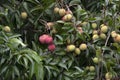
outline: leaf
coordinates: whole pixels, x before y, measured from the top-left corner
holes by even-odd
[[[68,70],[68,69],[66,65],[67,64],[65,64],[61,62],[58,64],[58,65],[63,68],[67,70]]]

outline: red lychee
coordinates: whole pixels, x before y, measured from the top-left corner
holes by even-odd
[[[39,37],[39,41],[43,44],[47,43],[46,42],[46,38],[49,36],[46,34],[44,34]]]
[[[52,52],[55,50],[55,44],[52,44],[48,45],[48,50]]]
[[[49,44],[53,43],[53,38],[51,36],[47,36],[45,40],[46,45],[47,44]]]

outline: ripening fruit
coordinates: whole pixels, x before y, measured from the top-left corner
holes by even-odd
[[[98,39],[99,37],[99,35],[98,34],[94,34],[92,38],[94,40]]]
[[[101,24],[100,27],[106,26],[105,25],[105,24]]]
[[[100,60],[96,57],[95,57],[92,59],[94,63],[98,63],[99,61]]]
[[[89,69],[91,72],[94,71],[95,71],[95,67],[94,66],[90,66]]]
[[[75,48],[75,54],[79,55],[81,52],[79,48]]]
[[[72,14],[66,14],[63,18],[62,20],[65,21],[70,21],[72,18]]]
[[[59,14],[60,16],[64,16],[66,14],[66,10],[64,9],[59,9]]]
[[[21,15],[22,19],[26,19],[28,15],[27,14],[26,12],[22,12]]]
[[[104,26],[101,27],[101,32],[106,33],[108,31],[108,27],[104,25]]]
[[[49,44],[48,46],[48,50],[52,52],[54,51],[56,47],[55,48],[55,44]]]
[[[70,52],[75,50],[75,45],[68,45],[67,47],[67,51]]]
[[[106,80],[107,79],[111,79],[112,78],[112,74],[109,72],[108,71],[105,75]]]
[[[50,36],[46,34],[44,34],[39,37],[39,41],[43,44],[49,44],[53,43],[53,38]]]
[[[97,28],[97,24],[96,23],[92,23],[92,28],[95,29]]]
[[[39,41],[43,44],[47,43],[45,41],[48,36],[47,34],[44,34],[39,37]]]
[[[98,31],[97,30],[93,30],[93,35],[96,34],[98,34]]]
[[[84,43],[83,43],[79,46],[80,50],[86,50],[87,49],[87,45]]]
[[[115,42],[120,42],[120,35],[118,33],[117,35],[114,39]]]
[[[9,26],[6,26],[2,29],[6,32],[11,32],[11,30]]]
[[[53,38],[52,37],[48,35],[48,37],[46,37],[45,42],[47,44],[49,44],[53,43]]]
[[[57,7],[54,8],[54,13],[59,13],[59,8]]]
[[[52,22],[48,22],[47,25],[50,30],[53,26],[55,24]]]
[[[114,39],[117,35],[118,34],[114,31],[113,32],[112,30],[111,35]]]
[[[106,39],[107,36],[105,35],[107,34],[101,33],[100,36],[101,39]]]

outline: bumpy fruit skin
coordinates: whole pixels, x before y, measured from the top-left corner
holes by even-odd
[[[6,32],[11,32],[11,30],[9,26],[6,26],[2,29]]]
[[[97,24],[96,23],[92,23],[92,28],[95,29],[97,28]]]
[[[95,71],[95,67],[94,66],[90,66],[89,69],[91,72]]]
[[[59,9],[59,14],[60,16],[64,16],[66,14],[66,10],[64,9]]]
[[[26,12],[22,12],[21,15],[22,19],[26,19],[28,15],[27,14]]]
[[[75,50],[75,45],[68,45],[67,47],[67,51],[70,52]]]
[[[112,30],[111,35],[114,39],[117,35],[118,34],[114,31],[113,32]]]
[[[98,39],[99,37],[99,35],[95,34],[94,34],[92,38],[94,40]]]
[[[79,55],[81,52],[79,48],[75,48],[75,54]]]
[[[98,34],[98,32],[99,31],[95,30],[93,31],[93,35],[96,34]]]
[[[105,74],[105,78],[107,79],[111,79],[112,78],[112,74],[108,72]]]
[[[82,50],[82,51],[87,49],[87,45],[83,43],[79,46],[80,50]]]
[[[106,33],[108,31],[108,27],[104,25],[104,26],[101,27],[101,32]]]
[[[105,24],[101,24],[100,27],[106,26],[105,25]]]
[[[61,19],[64,21],[70,21],[72,19],[72,15],[71,14],[67,14]]]
[[[39,37],[39,41],[43,44],[47,43],[45,41],[48,36],[47,34],[44,34]]]
[[[98,63],[99,61],[100,60],[96,57],[95,57],[92,59],[94,63]]]
[[[105,35],[107,34],[101,33],[100,36],[101,39],[106,39],[107,36]]]
[[[51,36],[47,36],[49,37],[46,37],[45,42],[46,44],[50,44],[53,43],[53,38]]]
[[[120,35],[118,33],[117,35],[114,39],[115,42],[120,42]]]
[[[48,46],[48,50],[52,52],[54,51],[56,47],[55,46],[54,44],[49,44]]]
[[[57,7],[54,8],[54,13],[59,13],[59,8]]]
[[[43,34],[43,35],[39,37],[39,41],[43,44],[49,44],[53,43],[53,38],[50,36],[46,34]]]

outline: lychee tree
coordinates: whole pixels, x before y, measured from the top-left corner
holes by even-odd
[[[8,48],[10,47],[9,51],[13,53],[13,58],[8,59],[11,62],[15,60],[17,68],[13,69],[13,74],[2,76],[4,75],[3,71],[9,74],[10,72],[3,67],[0,71],[0,75],[4,79],[12,78],[13,79],[21,79],[26,78],[24,79],[47,80],[104,80],[119,79],[120,70],[119,67],[120,56],[119,52],[120,34],[119,27],[120,29],[120,9],[119,0],[62,0],[34,0],[36,1],[30,0],[17,1],[13,0],[8,2],[4,1],[0,2],[1,14],[0,22],[1,26],[1,37],[3,33],[7,35]],[[1,41],[6,39],[5,35],[0,40]],[[21,58],[21,55],[25,53],[26,56]],[[15,68],[13,64],[9,63],[13,68]],[[1,58],[1,62],[4,61],[4,58]],[[14,34],[19,34],[22,36],[17,36]],[[22,67],[21,72],[17,72],[21,69],[21,65]],[[8,37],[11,36],[13,35],[12,39]],[[15,57],[18,51],[17,57]],[[0,65],[2,68],[2,62]],[[8,69],[12,69],[9,66]],[[1,53],[2,57],[4,55]],[[24,77],[19,77],[22,75]],[[0,44],[7,45],[2,43]],[[8,55],[5,59],[7,59]],[[19,64],[20,58],[21,60]],[[15,73],[15,77],[13,76]],[[30,66],[26,65],[29,64]],[[20,75],[17,74],[20,73]],[[13,34],[9,35],[8,34]]]

